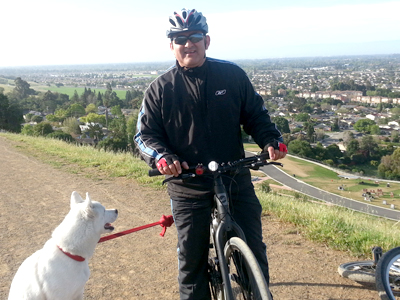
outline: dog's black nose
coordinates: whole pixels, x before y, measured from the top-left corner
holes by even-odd
[[[118,210],[116,209],[115,208],[115,213],[118,214]]]

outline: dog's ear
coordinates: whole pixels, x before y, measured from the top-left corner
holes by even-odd
[[[71,197],[70,205],[71,203],[71,208],[76,204],[78,204],[84,202],[84,201],[80,195],[75,191],[73,191]]]
[[[83,210],[85,214],[88,218],[93,218],[94,216],[94,214],[92,202],[88,192],[86,194],[86,198],[84,202],[84,208]]]

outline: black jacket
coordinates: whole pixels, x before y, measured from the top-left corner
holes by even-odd
[[[201,67],[185,70],[178,64],[152,82],[146,91],[138,121],[138,131],[135,137],[135,141],[143,158],[151,167],[155,169],[155,164],[164,154],[177,154],[182,161],[186,161],[191,166],[200,163],[206,165],[213,160],[220,163],[239,159],[244,157],[244,152],[241,134],[241,124],[247,134],[251,135],[258,145],[262,148],[274,139],[281,140],[281,134],[271,121],[262,99],[255,91],[245,72],[238,66],[230,62],[207,58],[205,62]],[[191,182],[169,184],[169,191],[171,196],[194,197],[200,196],[210,189],[210,185],[201,179],[196,179]]]

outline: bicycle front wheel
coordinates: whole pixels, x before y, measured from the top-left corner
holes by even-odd
[[[338,272],[341,276],[352,280],[361,283],[368,283],[375,284],[375,271],[376,267],[373,260],[369,260],[367,261],[358,261],[341,264],[338,268]]]
[[[224,253],[229,271],[229,277],[234,297],[235,300],[272,300],[272,298],[265,279],[257,261],[254,255],[246,243],[241,238],[233,237],[228,240],[225,246]]]
[[[384,300],[391,300],[400,299],[400,247],[397,247],[390,250],[383,255],[379,260],[377,265],[376,274],[376,285],[380,298]]]

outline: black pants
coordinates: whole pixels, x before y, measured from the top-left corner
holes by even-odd
[[[213,199],[180,199],[171,199],[172,212],[177,230],[178,238],[178,263],[179,273],[178,277],[180,294],[180,300],[207,300],[211,299],[208,281],[207,268],[210,233],[210,223],[212,203]],[[240,191],[238,195],[232,195],[233,209],[233,218],[237,222],[244,232],[249,246],[256,257],[267,281],[269,284],[269,279],[268,264],[266,252],[266,246],[262,240],[262,233],[261,218],[262,208],[255,194],[253,186]]]

